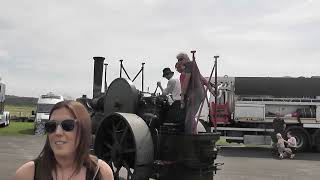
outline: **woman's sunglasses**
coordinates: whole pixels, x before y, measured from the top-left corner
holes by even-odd
[[[71,119],[67,119],[62,121],[50,120],[45,123],[45,130],[47,133],[51,133],[55,132],[58,125],[60,125],[63,130],[67,132],[72,131],[74,128],[77,121],[78,120]]]

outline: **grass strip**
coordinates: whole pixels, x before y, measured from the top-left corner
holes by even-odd
[[[10,122],[9,126],[5,127],[0,127],[0,135],[4,136],[5,135],[11,135],[15,136],[24,135],[33,135],[34,129],[34,123],[32,122],[16,122],[10,121]]]

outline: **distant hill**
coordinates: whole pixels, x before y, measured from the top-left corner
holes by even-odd
[[[6,95],[6,100],[5,104],[7,105],[24,106],[36,106],[36,105],[38,98],[30,97],[22,97],[11,95]]]

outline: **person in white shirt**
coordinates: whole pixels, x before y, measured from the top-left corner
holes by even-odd
[[[291,132],[290,131],[288,132],[287,133],[288,140],[287,141],[283,141],[287,144],[288,148],[290,148],[292,152],[292,153],[290,157],[291,158],[293,158],[294,157],[296,153],[297,143],[296,138],[292,136]]]
[[[174,72],[172,72],[170,68],[164,68],[163,71],[163,77],[167,79],[168,80],[167,87],[165,88],[162,87],[161,82],[157,82],[157,84],[161,90],[162,91],[162,95],[169,95],[172,99],[174,101],[180,101],[181,99],[181,95],[180,97],[181,91],[181,87],[179,79],[175,78],[173,78]]]
[[[168,80],[167,87],[165,88],[163,88],[160,82],[157,82],[157,86],[161,89],[163,95],[169,96],[169,101],[172,101],[172,103],[169,110],[168,111],[168,115],[166,119],[171,122],[176,122],[180,120],[176,118],[179,117],[180,110],[181,98],[180,93],[181,95],[181,89],[180,80],[176,78],[173,77],[174,73],[175,72],[172,72],[170,68],[164,68],[163,71],[163,77],[167,79]]]

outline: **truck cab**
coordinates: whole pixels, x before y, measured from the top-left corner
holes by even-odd
[[[47,93],[49,94],[41,95],[39,98],[37,103],[36,112],[32,113],[35,115],[34,126],[34,134],[36,135],[40,135],[44,134],[44,126],[45,122],[49,120],[49,115],[52,108],[55,104],[64,100],[63,96],[59,95],[56,95],[52,93]]]

